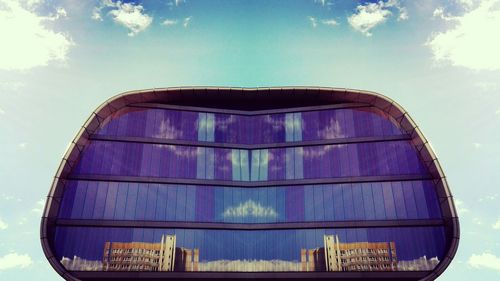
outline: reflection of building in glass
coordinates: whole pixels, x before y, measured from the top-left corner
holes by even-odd
[[[175,271],[199,271],[199,249],[188,249],[184,248],[180,247],[182,248],[175,248]]]
[[[67,270],[78,271],[99,271],[103,270],[103,265],[101,261],[93,260],[89,260],[83,259],[77,256],[74,256],[73,259],[68,258],[63,256],[60,262]]]
[[[324,240],[325,246],[323,254],[326,256],[326,261],[323,257],[326,263],[327,271],[393,271],[397,270],[397,262],[396,247],[394,242],[366,242],[344,243],[339,242],[338,235],[325,235]]]
[[[405,271],[419,271],[432,270],[439,264],[439,260],[438,257],[434,257],[429,259],[425,256],[420,257],[420,258],[408,261],[399,261],[398,264],[398,270]]]
[[[325,252],[323,247],[319,248],[313,249],[301,249],[301,264],[300,271],[325,271]]]
[[[133,242],[129,243],[113,242],[106,242],[104,247],[103,262],[104,270],[109,271],[174,271],[174,260],[175,258],[174,251],[177,252],[175,247],[176,241],[175,235],[162,235],[161,243],[151,243]]]

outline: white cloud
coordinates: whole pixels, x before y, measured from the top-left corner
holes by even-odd
[[[454,201],[456,209],[458,213],[458,215],[461,215],[466,213],[469,212],[469,208],[468,210],[464,205],[464,202],[459,199],[456,199],[455,197]]]
[[[109,14],[113,19],[117,23],[126,27],[129,31],[128,36],[134,36],[140,32],[145,30],[152,23],[153,19],[152,17],[144,13],[144,9],[142,5],[139,4],[135,5],[132,3],[123,3],[119,1],[116,4],[116,9],[110,10]]]
[[[5,112],[1,107],[0,109],[0,115],[4,115],[5,113]]]
[[[69,36],[60,32],[56,32],[45,26],[45,22],[54,21],[66,15],[66,11],[62,8],[58,8],[55,15],[51,16],[40,16],[35,11],[36,6],[40,3],[28,3],[22,6],[18,1],[8,0],[0,0],[0,33],[2,42],[0,45],[0,69],[11,70],[27,70],[35,67],[48,65],[51,61],[60,62],[65,62],[70,48],[74,44]]]
[[[495,195],[487,195],[478,199],[478,202],[489,201],[493,201],[497,199],[498,198],[498,194],[493,194]]]
[[[30,256],[26,254],[22,254],[22,255],[15,253],[10,253],[2,257],[0,257],[0,271],[6,270],[14,268],[24,268],[32,264],[33,262]]]
[[[187,1],[183,0],[175,0],[174,2],[175,6],[179,6],[181,3],[185,3]]]
[[[500,229],[500,219],[499,219],[492,225],[493,229]]]
[[[27,222],[27,218],[25,217],[23,217],[19,219],[18,224],[19,225],[23,225]]]
[[[224,211],[223,216],[226,217],[246,217],[250,216],[257,217],[277,217],[277,212],[273,208],[269,207],[265,207],[260,204],[255,202],[252,200],[248,200],[242,203],[235,207],[229,207]]]
[[[18,148],[23,149],[25,149],[26,148],[28,144],[25,142],[20,143],[18,144]]]
[[[478,149],[482,147],[482,144],[480,143],[473,143],[474,148]]]
[[[500,115],[500,109],[499,109],[495,111],[496,116],[497,115]]]
[[[8,228],[8,224],[0,218],[0,230],[4,230]]]
[[[474,84],[474,85],[480,89],[485,92],[491,92],[496,90],[497,88],[497,84],[494,82],[488,82],[482,81],[484,82],[478,82]]]
[[[32,210],[32,212],[38,213],[38,214],[42,215],[43,210],[45,206],[45,199],[40,199],[40,200],[36,202],[35,206]]]
[[[177,20],[167,19],[163,21],[162,24],[163,25],[168,26],[172,26],[177,24],[178,22]]]
[[[456,22],[455,26],[443,32],[439,32],[431,35],[426,44],[431,50],[436,62],[448,62],[455,66],[460,66],[475,70],[500,70],[500,40],[498,36],[498,28],[500,25],[500,0],[485,0],[479,4],[475,9],[469,9],[464,15],[455,17],[449,16],[440,16],[445,19]],[[435,15],[444,14],[435,11]]]
[[[311,23],[311,24],[313,28],[317,27],[318,23],[317,24],[317,19],[315,17],[309,16],[308,18]]]
[[[328,20],[323,20],[322,21],[321,20],[322,24],[330,26],[335,26],[340,24],[335,20],[333,19],[326,19]]]
[[[325,0],[314,0],[314,3],[317,3],[323,6],[327,5],[328,3],[329,5],[329,2]]]
[[[192,19],[192,16],[191,16],[184,18],[183,23],[183,27],[186,28],[188,27]]]
[[[408,20],[408,12],[406,8],[401,6],[398,0],[388,0],[386,1],[381,1],[373,3],[367,3],[364,5],[357,5],[355,13],[348,17],[348,21],[351,26],[356,30],[362,33],[367,36],[372,36],[371,30],[380,24],[384,23],[392,14],[391,10],[397,9],[399,13],[397,21]]]
[[[500,271],[500,258],[490,253],[483,253],[481,254],[474,254],[469,258],[468,263],[471,266],[475,268],[483,268],[495,270]]]

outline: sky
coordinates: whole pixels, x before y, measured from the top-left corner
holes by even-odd
[[[193,0],[135,1],[98,0],[92,1],[65,0],[0,0],[0,280],[60,280],[45,258],[39,242],[39,224],[44,201],[61,158],[68,145],[92,111],[108,98],[124,91],[159,87],[200,86],[266,87],[271,86],[318,86],[363,89],[381,93],[400,103],[411,115],[435,149],[448,180],[460,216],[461,236],[459,248],[454,260],[438,280],[470,280],[479,276],[483,280],[500,280],[500,181],[497,175],[500,165],[500,18],[500,0],[404,1],[400,0],[360,1],[311,0],[295,1],[197,1]]]

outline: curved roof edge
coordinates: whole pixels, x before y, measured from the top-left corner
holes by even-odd
[[[292,95],[293,98],[302,99],[314,97],[325,102],[342,102],[365,103],[380,109],[396,120],[403,129],[411,135],[412,141],[422,160],[429,170],[437,187],[437,193],[446,229],[446,235],[449,240],[448,250],[443,259],[423,280],[434,280],[448,267],[456,253],[460,237],[458,217],[450,190],[444,173],[431,145],[405,109],[393,100],[381,94],[370,91],[343,88],[323,87],[264,87],[248,88],[226,87],[168,87],[142,90],[127,91],[110,98],[95,109],[67,148],[54,178],[51,188],[47,197],[40,228],[41,243],[44,253],[52,267],[66,280],[78,280],[67,271],[55,257],[50,246],[49,233],[54,231],[53,227],[63,193],[63,189],[66,176],[77,162],[79,155],[83,150],[90,136],[99,128],[101,123],[109,116],[125,106],[135,103],[160,102],[166,103],[177,100],[183,99],[187,96],[197,97],[202,96],[217,95],[218,98],[239,99],[258,99],[283,94]]]

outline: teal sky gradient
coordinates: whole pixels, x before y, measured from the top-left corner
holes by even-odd
[[[0,64],[0,280],[60,280],[45,258],[39,242],[39,227],[42,205],[38,203],[46,197],[56,170],[68,144],[94,109],[111,96],[129,90],[181,86],[224,86],[247,87],[290,86],[319,86],[361,89],[379,92],[400,103],[411,115],[435,149],[458,204],[461,227],[461,238],[458,252],[453,262],[439,280],[500,280],[500,179],[500,63],[494,69],[480,69],[455,64],[452,59],[436,61],[429,42],[438,34],[457,28],[457,20],[445,20],[446,16],[461,17],[481,7],[482,3],[492,2],[491,15],[498,17],[490,22],[500,22],[500,0],[473,1],[470,7],[462,1],[395,1],[408,12],[408,19],[398,21],[399,9],[394,6],[385,8],[391,12],[385,21],[370,29],[371,37],[358,31],[348,21],[359,5],[368,5],[370,1],[312,1],[181,1],[177,7],[173,1],[124,1],[142,5],[145,13],[152,17],[151,25],[131,37],[127,28],[112,19],[110,6],[101,10],[102,22],[91,19],[93,8],[100,5],[100,1],[47,1],[32,8],[33,13],[43,16],[53,16],[58,6],[65,9],[67,16],[43,22],[47,29],[64,34],[73,43],[63,58],[50,60],[48,64],[27,69],[6,69]],[[498,33],[487,36],[491,40],[466,47],[472,57],[486,52],[481,48],[487,44],[498,46]],[[6,257],[13,253],[30,256],[31,264],[8,266]],[[0,0],[0,11],[9,11],[4,4],[15,0]],[[167,19],[178,20],[177,24],[170,26],[160,24]],[[440,6],[446,12],[442,19],[435,13]],[[336,20],[337,25],[325,25],[322,20]],[[493,53],[490,61],[500,61],[499,54]],[[479,25],[474,32],[488,32]],[[189,24],[184,28],[183,20],[189,17]],[[0,53],[9,52],[0,45]],[[484,258],[478,266],[477,256]],[[313,27],[311,16],[318,21]],[[34,44],[33,49],[44,47]],[[13,52],[14,57],[24,55]]]

